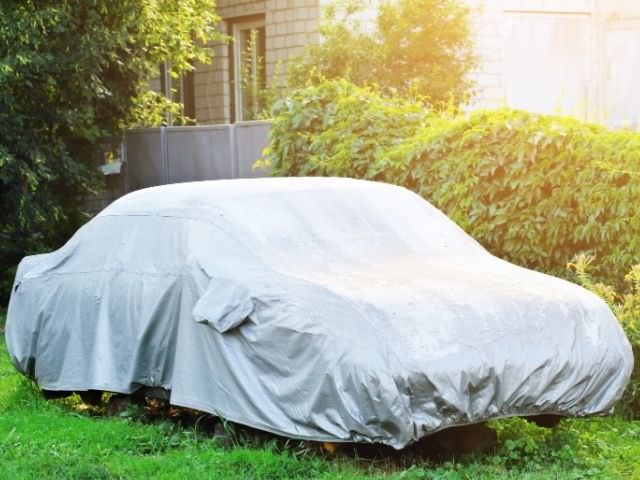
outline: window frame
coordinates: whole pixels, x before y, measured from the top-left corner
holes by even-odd
[[[175,102],[180,102],[182,105],[182,114],[190,119],[190,124],[195,124],[196,120],[195,90],[194,75],[194,70],[186,72],[177,79],[173,79],[170,74],[171,62],[167,60],[159,64],[160,93],[168,99]],[[165,122],[169,125],[173,125],[173,115],[168,111]]]
[[[266,16],[262,14],[246,16],[238,17],[227,20],[228,24],[228,33],[233,40],[229,44],[229,54],[230,92],[231,106],[230,111],[231,123],[244,120],[243,116],[243,96],[242,87],[239,81],[241,74],[242,42],[242,32],[254,29],[265,29],[265,44],[266,42]],[[266,44],[264,48],[265,57],[262,61],[266,61]]]

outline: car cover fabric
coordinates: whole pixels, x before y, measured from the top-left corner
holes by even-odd
[[[47,390],[103,390],[128,394],[143,386],[170,389],[170,403],[206,411],[232,421],[293,438],[337,442],[376,442],[400,448],[440,429],[502,417],[544,414],[585,416],[609,413],[628,381],[633,361],[630,345],[612,312],[599,297],[570,282],[521,268],[494,257],[427,201],[403,188],[380,183],[334,178],[272,178],[185,183],[149,188],[121,197],[81,228],[63,247],[52,253],[27,257],[19,264],[8,312],[5,336],[13,364]]]

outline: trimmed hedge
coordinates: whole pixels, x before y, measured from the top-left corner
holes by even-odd
[[[477,111],[467,115],[434,115],[421,105],[398,98],[385,98],[372,88],[360,88],[340,79],[298,90],[274,105],[274,118],[270,135],[270,147],[263,162],[271,166],[274,175],[311,175],[344,176],[377,180],[403,185],[420,194],[442,210],[494,254],[520,265],[565,276],[567,263],[578,253],[587,253],[598,258],[598,270],[593,272],[596,277],[618,286],[624,285],[624,276],[640,258],[640,133],[613,131],[568,117],[539,115],[513,110]]]

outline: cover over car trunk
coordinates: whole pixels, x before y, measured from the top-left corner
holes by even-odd
[[[52,253],[25,258],[18,267],[5,333],[14,365],[49,390],[102,390],[129,393],[143,386],[168,388],[172,404],[200,409],[246,425],[292,437],[316,440],[380,442],[399,448],[441,428],[499,417],[550,413],[577,416],[608,413],[623,391],[633,366],[630,346],[613,314],[601,299],[572,283],[518,267],[492,256],[430,204],[401,187],[347,179],[307,178],[276,178],[175,184],[138,191],[121,198],[80,229],[64,247]]]

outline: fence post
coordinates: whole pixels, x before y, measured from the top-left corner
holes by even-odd
[[[230,148],[231,174],[231,178],[234,179],[238,177],[238,154],[237,143],[236,128],[235,124],[229,124],[230,142]]]
[[[163,175],[162,174],[164,184],[168,184],[170,179],[169,176],[169,170],[168,147],[168,143],[166,131],[166,127],[162,126],[160,129],[160,147],[162,163]]]
[[[130,187],[129,166],[127,160],[127,144],[128,146],[127,137],[127,132],[125,132],[122,138],[121,145],[121,159],[124,177],[123,180],[123,194],[126,194],[130,192]]]

